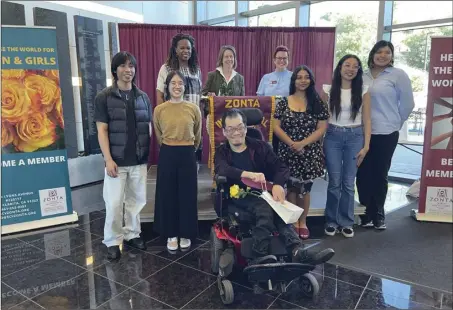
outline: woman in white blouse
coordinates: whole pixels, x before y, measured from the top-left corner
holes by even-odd
[[[323,145],[329,182],[328,184],[327,199],[325,210],[326,221],[325,234],[331,236],[340,231],[345,237],[353,237],[355,179],[358,167],[362,162],[368,151],[371,134],[370,97],[367,91],[367,86],[363,85],[361,61],[354,55],[346,55],[338,63],[334,71],[332,85],[323,85],[323,98],[329,105],[330,116],[328,129],[325,136]]]

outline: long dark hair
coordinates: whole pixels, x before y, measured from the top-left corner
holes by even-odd
[[[384,40],[380,40],[374,45],[369,54],[368,60],[367,63],[369,69],[373,68],[374,64],[374,56],[380,48],[382,48],[388,46],[390,49],[392,53],[392,59],[389,64],[389,66],[393,66],[394,62],[394,47],[392,43],[388,41]]]
[[[316,114],[320,113],[321,109],[321,99],[318,93],[315,88],[315,79],[313,74],[311,70],[305,65],[301,65],[294,69],[293,73],[291,77],[290,88],[289,94],[292,95],[296,92],[295,82],[297,78],[297,74],[302,70],[306,71],[309,74],[310,84],[306,90],[305,89],[307,101],[307,109],[306,107],[308,113]]]
[[[178,58],[176,54],[176,50],[178,42],[182,40],[188,40],[191,45],[191,56],[188,61],[189,69],[192,74],[197,74],[199,67],[197,51],[196,51],[194,38],[188,34],[178,33],[172,38],[171,45],[168,56],[165,64],[173,70],[180,70]]]
[[[135,57],[130,53],[126,51],[121,51],[116,54],[112,59],[111,64],[111,73],[116,83],[118,81],[118,77],[116,72],[118,67],[124,64],[126,64],[128,60],[129,60],[132,65],[133,65],[135,69],[135,73],[132,82],[134,84],[136,79],[137,73],[137,62]]]
[[[329,104],[330,112],[335,115],[337,120],[341,110],[341,82],[342,84],[341,70],[343,63],[348,59],[353,58],[357,60],[359,68],[356,77],[352,80],[351,85],[351,119],[354,121],[358,113],[362,104],[363,72],[362,65],[360,59],[356,55],[348,54],[341,58],[336,67],[334,71],[331,89],[330,92],[330,100]]]
[[[175,70],[168,73],[165,83],[164,94],[164,98],[166,101],[170,100],[171,96],[169,90],[170,83],[172,79],[175,75],[177,75],[181,78],[184,83],[185,90],[187,88],[185,84],[185,80],[183,74],[179,71]]]

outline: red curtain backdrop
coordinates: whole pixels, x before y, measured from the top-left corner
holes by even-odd
[[[303,64],[309,66],[314,72],[318,91],[321,91],[322,84],[330,83],[333,70],[335,39],[335,28],[329,27],[301,27],[297,28],[281,27],[235,27],[195,26],[140,24],[119,24],[119,32],[120,50],[130,52],[136,57],[138,65],[137,76],[137,86],[148,94],[155,108],[157,75],[160,68],[167,58],[172,36],[180,32],[193,35],[204,82],[206,81],[208,72],[214,70],[219,50],[222,45],[233,45],[237,52],[237,71],[244,76],[246,95],[254,96],[262,76],[274,70],[272,55],[277,45],[286,45],[290,51],[289,70]],[[157,164],[158,148],[153,136],[151,145],[150,164]],[[203,156],[205,163],[207,160],[207,147],[204,147]],[[204,138],[204,145],[207,146],[208,141]]]

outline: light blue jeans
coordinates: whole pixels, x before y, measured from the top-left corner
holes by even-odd
[[[328,181],[327,200],[325,209],[326,225],[329,226],[347,228],[352,228],[354,221],[354,191],[355,179],[357,171],[357,155],[364,145],[364,140],[363,127],[347,128],[329,124],[327,132],[325,136],[323,145],[329,182]]]

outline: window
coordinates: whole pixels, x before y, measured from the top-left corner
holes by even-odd
[[[233,20],[234,21],[230,21],[217,24],[213,24],[212,26],[235,26],[235,21]]]
[[[424,133],[427,98],[427,93],[429,73],[430,45],[432,36],[453,36],[453,26],[445,26],[443,27],[437,27],[421,29],[400,31],[394,31],[392,34],[392,42],[395,48],[395,66],[404,70],[408,75],[411,80],[414,95],[415,107],[406,125],[403,129],[401,140],[405,140],[413,142],[423,142],[424,138]]]
[[[370,50],[376,41],[377,33],[377,25],[379,9],[379,1],[363,1],[359,2],[351,1],[327,1],[310,5],[310,26],[327,27],[337,27],[336,34],[335,63],[346,54],[351,53],[357,55],[365,64]]]
[[[206,1],[206,13],[207,19],[213,19],[229,15],[235,14],[235,1]]]
[[[289,9],[285,10],[266,14],[252,17],[249,18],[249,26],[257,26],[280,27],[295,27],[296,9]]]
[[[288,2],[292,2],[290,1],[249,1],[249,10],[252,10],[257,9],[263,6],[270,6],[279,4]]]
[[[393,24],[401,24],[408,23],[431,20],[448,18],[452,18],[453,14],[452,13],[452,1],[394,1],[393,8]]]

